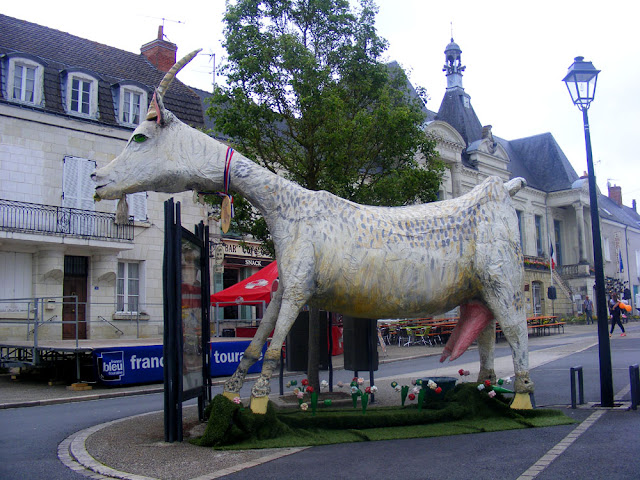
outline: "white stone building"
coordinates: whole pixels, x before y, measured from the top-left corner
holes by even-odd
[[[550,132],[510,141],[494,136],[490,125],[483,126],[476,115],[469,94],[463,89],[462,78],[465,69],[461,61],[461,49],[452,39],[445,51],[446,92],[437,112],[427,110],[427,129],[437,140],[437,149],[448,168],[439,193],[441,199],[456,197],[467,192],[491,174],[507,180],[517,176],[526,178],[529,186],[514,197],[520,225],[522,247],[525,258],[525,296],[529,315],[570,315],[581,313],[583,298],[588,294],[595,304],[590,205],[587,178],[578,176]],[[598,201],[601,223],[601,232],[606,276],[612,280],[621,296],[627,288],[630,303],[637,307],[640,284],[640,217],[637,213],[635,199],[632,208],[623,206],[620,187],[610,185],[608,196],[600,194]],[[552,276],[548,267],[551,247],[554,251],[556,267]],[[552,302],[548,297],[548,288],[553,284],[556,288],[557,299]]]
[[[43,323],[37,331],[40,339],[103,338],[131,338],[161,335],[162,329],[163,203],[169,196],[151,192],[129,196],[131,220],[125,225],[114,224],[115,201],[94,202],[90,173],[113,159],[125,146],[133,129],[143,118],[154,89],[175,60],[177,46],[163,40],[161,28],[157,39],[143,46],[140,54],[134,54],[0,14],[0,340],[32,340],[34,333],[33,322],[35,315]],[[165,97],[165,105],[185,122],[197,127],[203,127],[203,110],[199,96],[176,80]],[[183,224],[189,228],[208,218],[206,207],[193,202],[192,193],[173,196],[181,203]]]

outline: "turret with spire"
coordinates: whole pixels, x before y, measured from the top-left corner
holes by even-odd
[[[447,89],[458,87],[462,89],[462,74],[466,67],[462,66],[461,57],[461,50],[457,43],[456,44],[452,37],[444,52],[446,61],[446,62],[442,70],[446,72],[447,80]]]

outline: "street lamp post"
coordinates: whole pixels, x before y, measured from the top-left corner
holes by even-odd
[[[605,288],[605,282],[601,241],[600,222],[595,175],[592,157],[592,152],[589,125],[587,111],[594,98],[597,78],[600,71],[595,68],[591,62],[585,62],[583,57],[576,57],[563,80],[566,84],[574,104],[582,111],[586,144],[590,206],[595,271],[596,307],[598,322],[598,330],[601,400],[601,407],[613,407],[613,392],[612,369],[610,345],[608,333],[608,319]]]

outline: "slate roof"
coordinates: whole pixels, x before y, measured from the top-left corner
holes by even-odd
[[[46,27],[0,14],[0,54],[20,53],[35,56],[45,64],[44,85],[45,110],[52,113],[66,115],[62,102],[61,87],[61,74],[66,69],[84,69],[90,71],[99,79],[98,100],[99,118],[96,122],[124,128],[115,119],[112,86],[124,81],[132,81],[146,86],[149,93],[149,100],[154,89],[162,80],[164,73],[156,68],[141,54],[128,52]],[[176,78],[164,98],[165,106],[183,121],[195,127],[204,126],[202,105],[199,96]],[[0,102],[9,103],[2,92],[0,90]],[[3,70],[0,74],[5,79],[7,73]]]

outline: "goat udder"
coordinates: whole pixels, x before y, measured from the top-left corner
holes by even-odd
[[[446,358],[450,357],[450,361],[454,360],[461,356],[476,339],[480,333],[495,318],[490,310],[482,303],[475,301],[460,305],[460,318],[444,348],[440,361],[443,362]]]

